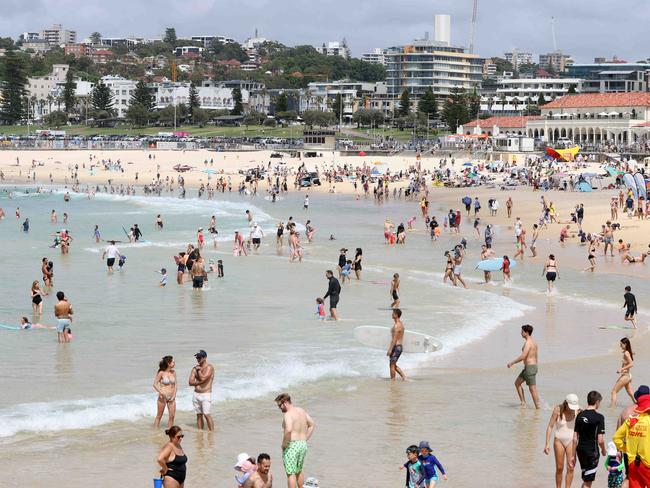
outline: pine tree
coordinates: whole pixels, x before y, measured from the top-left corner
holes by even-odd
[[[406,88],[402,93],[400,97],[398,116],[403,117],[407,117],[410,112],[410,96]]]
[[[27,80],[25,72],[20,60],[14,50],[10,50],[6,52],[4,60],[4,84],[2,88],[2,98],[1,114],[0,118],[4,119],[7,122],[13,124],[23,119],[25,115],[27,105],[25,101],[28,94],[26,88]]]
[[[431,87],[429,87],[425,93],[421,98],[418,104],[418,112],[426,114],[430,118],[435,118],[437,114],[438,107],[436,98]]]
[[[448,126],[452,131],[456,131],[457,127],[469,121],[470,119],[468,109],[467,98],[464,92],[454,89],[445,102],[443,109],[442,117]]]
[[[75,94],[76,84],[74,81],[72,70],[69,68],[66,74],[66,81],[64,87],[63,96],[65,113],[68,115],[74,110],[75,106]]]
[[[337,123],[341,120],[342,110],[342,103],[343,105],[342,97],[341,93],[337,93],[337,94],[332,106],[332,109],[335,115]]]
[[[169,27],[165,29],[165,35],[163,39],[163,43],[164,42],[172,46],[172,47],[176,47],[177,42],[177,38],[175,28],[171,27]]]
[[[480,112],[480,108],[481,100],[480,96],[475,88],[471,94],[467,96],[468,109],[468,113],[469,117],[474,118],[479,118]]]
[[[286,93],[282,92],[276,97],[275,104],[275,113],[288,111],[288,99]]]
[[[198,91],[194,82],[191,82],[189,87],[188,104],[188,112],[189,115],[193,120],[195,108],[196,109],[200,108],[200,102],[198,94]]]
[[[151,111],[155,108],[154,99],[149,90],[145,82],[141,80],[137,82],[135,89],[132,94],[129,106],[134,105],[138,105],[149,111]]]
[[[98,112],[103,111],[112,114],[113,112],[113,96],[109,87],[100,80],[95,86],[92,91],[92,108]]]
[[[234,107],[231,111],[231,115],[242,115],[243,111],[242,96],[241,90],[238,86],[232,90],[232,98],[234,103]]]

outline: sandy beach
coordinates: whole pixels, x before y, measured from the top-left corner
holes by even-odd
[[[429,187],[430,213],[441,221],[449,209],[462,209],[461,199],[466,195],[482,201],[480,238],[463,210],[460,234],[443,233],[439,241],[431,242],[420,213],[418,199],[376,201],[356,191],[350,181],[308,189],[312,205],[307,213],[301,208],[306,190],[289,189],[276,204],[266,199],[264,183],[256,197],[236,194],[241,171],[272,161],[270,151],[231,153],[200,151],[1,151],[0,168],[4,175],[0,204],[8,216],[0,224],[6,259],[1,324],[30,313],[27,292],[32,281],[38,279],[41,255],[55,258],[56,288],[65,289],[79,315],[72,344],[61,345],[46,331],[0,333],[6,364],[5,398],[0,399],[0,446],[8,456],[7,486],[37,486],[60,465],[59,450],[65,446],[65,486],[145,486],[156,475],[155,455],[167,438],[151,426],[156,399],[150,384],[160,357],[170,353],[176,358],[179,383],[177,423],[185,430],[184,447],[189,456],[187,488],[234,484],[232,467],[238,452],[270,453],[275,486],[285,486],[280,450],[281,416],[272,398],[287,390],[318,424],[306,462],[307,475],[319,478],[321,488],[346,486],[360,461],[367,465],[362,486],[397,487],[404,485],[404,448],[428,439],[450,478],[440,486],[552,487],[555,461],[543,453],[545,429],[552,410],[569,393],[576,393],[584,405],[588,391],[598,389],[605,398],[601,411],[606,417],[606,441],[611,439],[620,407],[631,404],[624,391],[619,394],[619,408],[606,408],[620,362],[619,338],[630,337],[636,353],[633,386],[648,382],[648,314],[644,308],[649,263],[621,264],[619,255],[605,256],[599,246],[595,273],[586,272],[588,249],[572,236],[565,246],[559,243],[560,230],[577,204],[585,204],[584,231],[597,233],[610,217],[610,200],[619,190],[539,192],[523,186],[501,191],[498,184],[473,188]],[[405,355],[399,363],[413,381],[390,383],[385,353],[356,344],[351,331],[358,325],[391,325],[387,280],[397,271],[401,277],[405,327],[429,334],[444,343],[441,353]],[[196,240],[196,231],[216,213],[220,231],[217,247],[205,246],[208,258],[224,260],[226,279],[209,281],[209,290],[198,294],[174,282],[159,290],[154,270],[173,267],[172,255]],[[556,207],[559,221],[541,230],[535,259],[528,249],[513,271],[513,282],[504,284],[500,272],[489,285],[475,269],[486,223],[494,226],[496,256],[515,253],[514,218],[520,217],[529,236],[542,213],[541,196]],[[334,267],[341,247],[364,249],[364,280],[343,284],[340,322],[323,324],[314,319],[315,299],[327,289],[323,272]],[[214,412],[216,430],[212,435],[196,430],[187,380],[196,350],[205,349],[217,369]],[[175,178],[176,163],[196,168],[183,174],[188,192],[184,201],[169,193],[159,197],[79,194],[64,204],[62,195],[72,187],[71,172],[78,165],[79,186],[150,184],[157,176]],[[543,408],[534,410],[527,390],[528,408],[520,408],[513,383],[522,366],[506,367],[521,351],[520,325],[532,323],[540,350],[538,384]],[[91,239],[93,225],[101,226],[103,239],[124,238],[121,228],[138,221],[148,245],[119,244],[128,258],[124,272],[107,276],[100,252],[106,246]],[[318,229],[313,243],[305,245],[304,263],[288,263],[286,248],[275,248],[274,227],[292,215],[302,227],[309,218]],[[345,157],[329,154],[321,158],[282,158],[291,169],[304,162],[309,170],[333,164],[359,166],[382,162],[393,174],[417,164],[415,157]],[[230,244],[234,230],[246,228],[245,210],[250,208],[266,234],[259,255],[233,257]],[[466,290],[443,284],[444,252],[463,239],[467,239]],[[634,256],[648,249],[650,221],[629,217],[619,209],[617,238],[630,243]],[[48,247],[57,225],[49,223],[50,208],[69,213],[73,244],[68,257]],[[623,325],[623,287],[630,284],[639,302],[639,331],[599,328]],[[384,219],[402,222],[417,217],[404,246],[385,246],[381,232]],[[223,176],[232,178],[233,192],[197,199],[196,188]],[[561,276],[554,293],[547,294],[542,264],[549,253],[555,253]],[[90,170],[90,158],[120,160],[125,172]],[[421,159],[421,169],[436,170],[443,154]],[[486,202],[493,197],[501,202],[497,216],[490,216]],[[43,322],[52,322],[52,298],[47,296]],[[601,467],[594,488],[607,486],[606,471]],[[166,220],[163,233],[152,228],[157,213]],[[33,223],[28,235],[20,231],[25,216]],[[33,196],[37,184],[56,191]],[[513,198],[512,218],[507,218],[505,201]],[[470,157],[466,154],[454,154],[458,167]],[[602,172],[598,164],[572,170]],[[389,188],[406,188],[406,178]],[[578,469],[572,486],[580,486]],[[21,220],[12,214],[20,206]]]

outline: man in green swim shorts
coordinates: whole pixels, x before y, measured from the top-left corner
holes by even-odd
[[[307,442],[312,436],[314,429],[314,422],[304,409],[292,405],[290,396],[286,393],[282,393],[276,397],[275,401],[278,407],[284,413],[282,447],[284,468],[287,476],[288,488],[293,488],[302,487],[304,483],[303,467],[305,458],[307,451]]]
[[[536,384],[536,375],[538,371],[538,347],[536,343],[532,338],[533,326],[526,324],[521,327],[521,336],[525,341],[521,355],[511,362],[507,364],[508,369],[519,362],[524,362],[524,368],[515,381],[515,386],[521,405],[524,406],[526,405],[524,394],[523,385],[524,381],[528,387],[536,409],[540,409],[540,404]]]

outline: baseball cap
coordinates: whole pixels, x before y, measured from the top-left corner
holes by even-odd
[[[249,454],[244,452],[237,455],[237,460],[235,465],[234,466],[235,470],[237,468],[241,468],[242,466],[250,457]]]
[[[206,351],[202,350],[200,350],[195,355],[194,354],[195,358],[204,357],[202,358],[207,358],[207,354]]]
[[[430,451],[431,451],[431,448],[428,442],[426,441],[421,441],[419,444],[418,448],[421,449],[426,449]]]
[[[635,401],[636,399],[637,401],[639,397],[650,394],[650,388],[646,385],[640,385],[634,394]]]
[[[565,399],[570,409],[576,411],[580,409],[578,396],[575,394],[568,394]]]

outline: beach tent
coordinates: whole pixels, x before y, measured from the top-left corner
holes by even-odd
[[[592,190],[592,186],[588,183],[584,181],[581,181],[577,186],[578,190],[582,192],[591,192]]]

